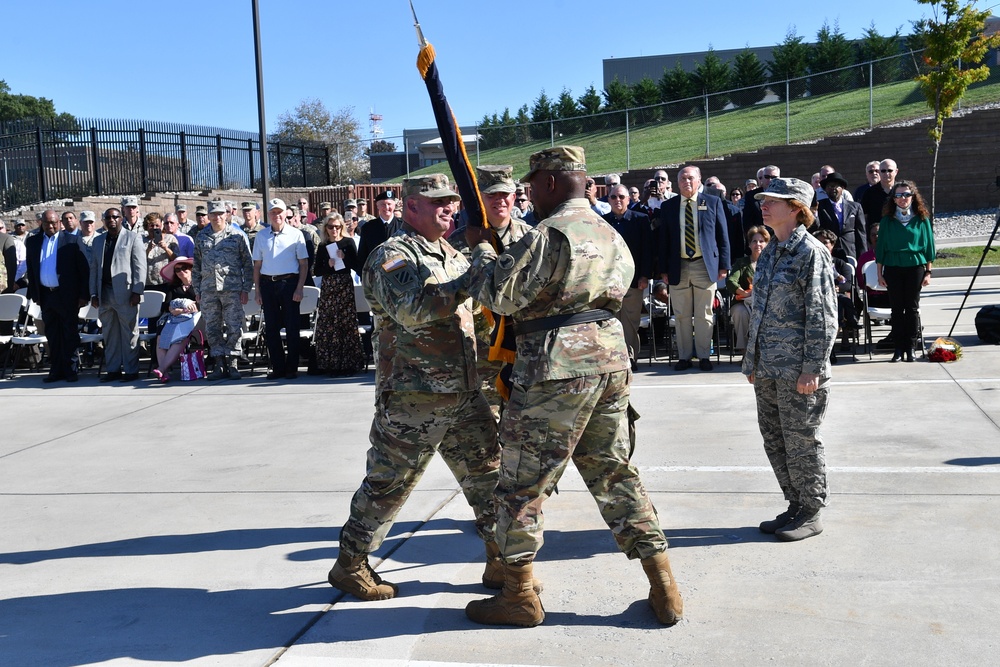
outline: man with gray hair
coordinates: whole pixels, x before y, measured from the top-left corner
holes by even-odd
[[[882,209],[891,192],[898,174],[897,163],[891,159],[884,159],[879,164],[879,183],[869,188],[865,193],[861,203],[866,220],[870,224],[880,221],[882,217]]]
[[[780,177],[780,169],[774,165],[768,165],[758,170],[757,175],[757,181],[760,185],[755,189],[746,192],[744,197],[743,218],[742,222],[744,231],[752,227],[764,225],[759,201],[755,199],[755,195],[767,188],[771,180]]]

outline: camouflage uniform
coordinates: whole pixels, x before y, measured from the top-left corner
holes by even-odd
[[[497,542],[507,563],[531,562],[542,544],[542,503],[552,492],[570,459],[575,463],[622,551],[630,558],[648,558],[663,552],[667,545],[653,506],[630,459],[626,416],[631,376],[621,323],[613,317],[600,322],[579,324],[518,335],[512,394],[501,421],[502,458],[497,511]],[[622,238],[590,208],[588,200],[581,198],[562,202],[551,215],[500,256],[486,243],[474,248],[470,293],[491,311],[512,315],[515,323],[594,309],[619,310],[635,270],[630,253]]]
[[[350,517],[341,530],[340,551],[353,557],[370,553],[380,546],[394,519],[436,451],[440,451],[475,512],[477,532],[484,541],[493,542],[495,527],[494,497],[500,460],[495,421],[479,388],[472,311],[466,288],[468,261],[443,239],[433,243],[406,226],[371,253],[363,268],[363,289],[374,314],[377,398],[365,479],[353,497]],[[444,176],[437,175],[413,180],[420,183]]]
[[[241,334],[244,321],[244,310],[241,301],[241,292],[249,294],[253,286],[253,267],[248,243],[245,237],[228,224],[217,234],[210,225],[206,227],[196,236],[192,278],[193,285],[199,297],[208,341],[214,356],[241,356]]]
[[[477,369],[482,382],[482,390],[496,418],[499,422],[503,403],[503,399],[496,386],[497,378],[504,364],[502,360],[489,360],[489,352],[495,324],[493,316],[477,303],[474,309],[474,315],[477,343]],[[509,165],[483,165],[477,167],[477,180],[480,190],[484,195],[498,192],[513,193],[516,187],[512,175],[513,167]],[[502,252],[518,241],[531,229],[530,225],[512,218],[507,225],[498,229],[494,227],[499,251]],[[469,260],[472,254],[465,237],[467,219],[454,230],[448,240],[451,245]]]
[[[759,427],[767,454],[785,499],[808,510],[817,510],[826,505],[827,491],[824,450],[818,431],[828,405],[830,373],[829,358],[835,344],[838,327],[836,295],[830,253],[799,224],[784,243],[773,239],[762,252],[755,271],[754,300],[747,346],[743,363],[743,373],[754,377]],[[799,394],[796,389],[797,380],[802,373],[819,375],[819,387],[814,394]]]

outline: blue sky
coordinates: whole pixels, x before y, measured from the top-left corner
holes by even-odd
[[[488,114],[530,103],[543,88],[554,97],[566,86],[577,97],[590,85],[602,88],[602,59],[609,58],[770,45],[780,42],[791,27],[810,42],[825,20],[838,23],[847,37],[856,39],[873,21],[880,33],[910,32],[910,22],[927,13],[927,8],[911,0],[776,3],[720,1],[706,5],[668,1],[627,3],[551,0],[492,2],[444,0],[413,0],[426,38],[435,46],[446,91],[459,122],[470,125]],[[257,127],[255,74],[250,0],[173,0],[154,2],[40,0],[5,3],[4,24],[22,29],[5,31],[0,73],[15,92],[52,98],[58,110],[81,116],[171,121],[254,131]],[[352,106],[367,137],[369,108],[383,115],[382,126],[387,139],[407,129],[434,125],[426,93],[415,66],[417,43],[407,0],[344,2],[340,0],[260,0],[268,132],[274,129],[277,117],[309,96],[321,99],[331,110]]]

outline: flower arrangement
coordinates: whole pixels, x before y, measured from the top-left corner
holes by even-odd
[[[962,346],[953,339],[945,337],[938,337],[930,346],[927,356],[930,361],[943,363],[956,361],[962,357]]]

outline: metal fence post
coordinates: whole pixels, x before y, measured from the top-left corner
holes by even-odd
[[[36,150],[39,178],[39,192],[41,201],[47,201],[48,197],[46,184],[44,164],[43,145],[42,131],[40,126],[36,126]]]
[[[873,129],[874,125],[874,110],[873,89],[874,85],[873,76],[873,64],[870,60],[869,65],[869,130]]]
[[[280,141],[274,144],[276,153],[277,173],[277,183],[278,187],[283,187],[283,175],[282,170],[281,149],[281,145]]]
[[[341,155],[340,146],[339,141],[336,145],[337,153],[337,164],[338,168],[337,181],[337,185],[343,184]]]
[[[307,178],[306,148],[306,146],[302,144],[301,149],[301,161],[302,169],[303,187],[308,187]]]
[[[146,155],[145,132],[144,128],[139,128],[139,146],[141,189],[143,193],[147,193],[147,172]]]
[[[629,112],[628,107],[625,110],[625,130],[626,152],[626,171],[630,170],[630,135]]]
[[[790,145],[790,88],[789,81],[787,78],[785,82],[786,94],[786,145]]]
[[[91,127],[90,131],[91,149],[91,155],[94,175],[95,193],[102,196],[103,191],[100,174],[100,165],[98,151],[97,131],[96,127]]]
[[[187,157],[186,133],[182,131],[179,136],[180,142],[182,177],[182,187],[185,192],[190,191],[190,177],[188,168]]]
[[[710,147],[710,138],[709,115],[709,97],[706,91],[704,98],[705,110],[705,120],[706,142],[706,149],[705,156],[707,157],[711,154]]]
[[[224,189],[224,175],[222,149],[222,141],[221,134],[217,134],[216,137],[217,164],[218,172],[218,185],[219,189]]]
[[[479,127],[477,123],[475,126],[476,150],[476,167],[480,166],[480,152]]]
[[[253,142],[252,138],[247,138],[248,152],[249,169],[248,176],[248,188],[253,189],[254,169],[253,170],[254,162]]]
[[[330,154],[328,145],[324,144],[324,153],[325,175],[325,184],[328,188],[331,184],[330,171]]]
[[[554,119],[550,119],[550,146],[554,146]]]

